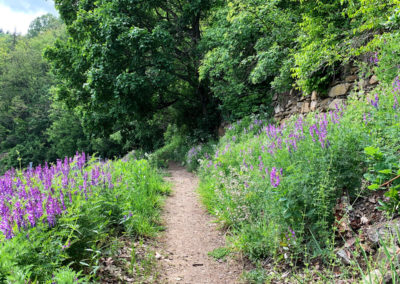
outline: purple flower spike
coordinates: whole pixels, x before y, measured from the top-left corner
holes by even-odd
[[[277,187],[279,186],[280,182],[280,178],[276,168],[274,166],[271,170],[270,176],[270,180],[272,187],[276,188]]]
[[[374,106],[377,110],[379,106],[379,98],[377,94],[375,94],[375,98],[374,100],[370,100],[372,106]]]

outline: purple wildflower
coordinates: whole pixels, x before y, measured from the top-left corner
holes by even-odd
[[[274,166],[271,170],[270,175],[270,180],[272,187],[276,188],[277,187],[279,186],[280,182],[280,180],[279,173],[278,173],[276,168]]]

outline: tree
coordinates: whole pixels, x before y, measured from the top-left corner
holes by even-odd
[[[281,93],[290,89],[293,82],[290,69],[293,63],[291,53],[294,48],[293,41],[297,35],[297,22],[299,18],[297,6],[288,1],[242,0],[224,1],[223,3],[213,9],[203,40],[204,54],[204,59],[200,69],[201,79],[209,81],[211,89],[216,97],[222,101],[221,107],[226,120],[239,119],[244,116],[259,111],[261,105],[268,106],[273,93]]]
[[[51,14],[46,14],[44,15],[39,17],[35,19],[30,23],[29,28],[27,34],[28,37],[34,37],[39,35],[39,34],[54,29],[52,30],[58,29],[62,23],[61,23],[60,19]]]
[[[86,127],[99,137],[105,137],[119,130],[125,140],[131,139],[139,129],[137,125],[144,125],[166,109],[173,109],[174,119],[191,130],[200,128],[209,131],[214,130],[219,121],[218,114],[215,110],[213,100],[207,85],[198,80],[198,71],[201,55],[197,45],[201,39],[200,25],[211,5],[210,0],[200,0],[184,2],[178,1],[148,1],[128,0],[104,1],[56,0],[56,5],[71,37],[67,42],[57,42],[54,47],[46,51],[46,56],[50,61],[60,82],[57,86],[57,97],[71,107],[80,106]]]

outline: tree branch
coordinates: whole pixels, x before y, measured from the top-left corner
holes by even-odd
[[[400,178],[400,175],[399,175],[395,177],[387,182],[386,182],[379,187],[384,187],[388,185],[394,181]]]

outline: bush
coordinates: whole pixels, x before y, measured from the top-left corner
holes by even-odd
[[[176,125],[170,125],[164,135],[165,145],[148,156],[151,164],[157,167],[167,167],[170,160],[187,166],[188,170],[192,171],[196,170],[199,165],[199,161],[198,160],[208,153],[210,155],[214,152],[213,147],[214,143],[212,138],[208,137],[208,143],[203,142],[206,139],[201,139],[202,135],[188,135],[184,129],[178,129]]]
[[[164,135],[165,145],[150,155],[149,160],[151,164],[157,167],[167,167],[169,161],[181,162],[183,163],[185,159],[185,155],[189,148],[188,144],[184,136],[180,133],[175,125],[169,125],[168,129]]]
[[[204,144],[200,144],[196,146],[194,146],[187,152],[186,157],[186,167],[189,171],[193,171],[197,170],[200,164],[201,159],[206,158],[210,158],[213,154],[215,150],[215,144],[217,144],[213,141],[209,141],[208,143]]]

